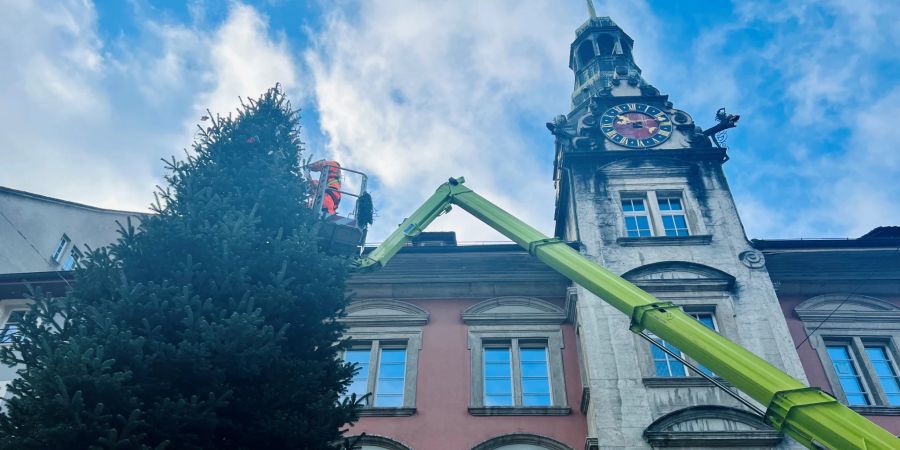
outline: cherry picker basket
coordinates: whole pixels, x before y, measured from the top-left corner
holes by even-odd
[[[319,213],[322,220],[319,231],[320,244],[325,251],[335,254],[358,256],[364,246],[367,229],[372,219],[372,211],[371,198],[366,190],[368,176],[362,172],[346,168],[334,163],[324,162],[319,173],[310,173],[308,166],[304,166],[305,175],[310,185],[310,207]],[[323,205],[326,195],[334,197],[332,193],[337,193],[339,198],[334,215],[323,209]],[[328,174],[336,169],[340,183],[338,188],[329,185]]]

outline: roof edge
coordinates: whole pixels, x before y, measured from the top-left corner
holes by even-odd
[[[131,215],[146,216],[154,214],[150,212],[143,212],[120,210],[102,208],[75,202],[47,196],[30,192],[15,189],[3,186],[0,186],[0,193],[7,193],[18,196],[46,202],[54,203],[88,210],[96,212],[107,213],[126,214]]]
[[[838,249],[861,248],[896,248],[900,247],[900,238],[889,237],[887,238],[871,238],[821,239],[752,239],[750,242],[753,247],[759,250],[781,250],[804,249]]]

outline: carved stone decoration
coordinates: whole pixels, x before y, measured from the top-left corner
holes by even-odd
[[[364,434],[366,435],[352,436],[345,438],[346,441],[353,444],[353,448],[374,448],[390,450],[410,450],[410,447],[404,444],[387,437],[373,434]]]
[[[739,258],[742,263],[749,268],[754,269],[759,269],[765,267],[765,258],[762,252],[755,250],[747,250],[739,254]]]
[[[601,150],[601,141],[602,137],[597,119],[592,112],[583,116],[578,122],[576,129],[577,136],[572,138],[572,144],[575,149],[581,151],[592,151]]]
[[[646,83],[640,86],[641,95],[646,96],[657,96],[660,94],[659,90],[650,84]]]
[[[720,447],[735,448],[739,447],[770,448],[779,444],[784,439],[781,434],[767,425],[757,416],[746,411],[715,405],[705,405],[685,408],[668,414],[658,419],[645,429],[644,436],[648,443],[655,448],[664,447]]]
[[[566,131],[565,128],[568,123],[568,118],[564,115],[558,115],[551,121],[546,123],[547,128],[555,136],[567,139],[571,138],[571,134]]]
[[[570,447],[554,439],[544,436],[527,433],[516,432],[492,438],[478,444],[471,450],[491,450],[505,448],[519,448],[519,446],[527,448],[537,447],[550,450],[572,450]]]
[[[691,146],[696,147],[713,147],[709,137],[705,135],[700,127],[695,126],[693,132],[689,133],[688,139]]]

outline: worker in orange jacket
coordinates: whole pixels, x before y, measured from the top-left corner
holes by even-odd
[[[322,203],[322,210],[331,215],[335,215],[341,199],[341,172],[340,165],[337,161],[323,160],[325,159],[311,163],[307,166],[310,171],[315,172],[320,172],[327,170],[326,181],[325,179],[326,187]],[[318,195],[319,183],[317,180],[312,180],[312,185],[314,196]]]

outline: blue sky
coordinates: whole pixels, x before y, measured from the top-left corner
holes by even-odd
[[[100,1],[8,2],[0,19],[0,94],[0,137],[4,141],[0,185],[110,208],[145,210],[163,176],[161,157],[183,154],[205,109],[225,115],[238,105],[238,96],[253,97],[280,81],[302,113],[307,149],[318,156],[330,156],[370,174],[379,213],[371,237],[382,238],[448,176],[466,175],[470,186],[546,232],[553,230],[552,138],[543,123],[568,110],[573,77],[567,66],[569,44],[587,15],[584,1],[415,2],[411,1]],[[738,128],[729,132],[730,159],[725,170],[750,238],[855,237],[878,225],[900,225],[900,26],[900,2],[799,0],[790,2],[596,1],[597,14],[609,15],[635,39],[635,57],[647,79],[706,127],[720,106],[743,116]],[[431,229],[455,229],[465,241],[500,239],[490,230],[459,212],[441,218]]]

